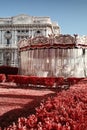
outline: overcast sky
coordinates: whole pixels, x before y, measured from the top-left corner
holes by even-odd
[[[0,0],[0,17],[8,17],[15,16],[21,14],[27,14],[31,16],[48,16],[50,17],[52,21],[56,21],[59,25],[61,29],[61,33],[64,34],[72,34],[70,35],[76,34],[83,35],[87,35],[87,0]]]

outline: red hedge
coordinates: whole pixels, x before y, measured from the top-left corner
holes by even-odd
[[[85,78],[79,77],[68,77],[67,80],[67,82],[71,85],[75,84],[82,80],[83,79]]]
[[[12,82],[12,81],[16,83],[16,84],[23,85],[28,85],[26,86],[30,85],[37,86],[37,85],[44,86],[52,88],[53,87],[58,87],[64,85],[68,84],[66,85],[72,85],[77,83],[84,79],[84,78],[70,77],[69,77],[66,79],[63,78],[65,77],[43,77],[31,76],[17,75],[8,75],[8,81]]]
[[[59,85],[63,85],[64,83],[64,78],[62,77],[54,78],[56,77],[44,77],[30,76],[16,75],[8,75],[8,81],[11,82],[15,82],[16,84],[23,85],[23,84],[26,85],[36,85],[34,86],[41,85],[39,86],[43,85],[41,86],[51,87],[52,88],[56,83],[56,86],[55,87]]]
[[[6,80],[6,78],[5,74],[0,74],[0,82],[2,82]]]

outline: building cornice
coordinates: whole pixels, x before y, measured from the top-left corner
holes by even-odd
[[[19,27],[17,28],[26,27],[52,27],[52,25],[50,24],[3,24],[5,25],[1,24],[0,23],[0,28],[8,28],[9,27],[13,28],[17,27],[15,28]]]

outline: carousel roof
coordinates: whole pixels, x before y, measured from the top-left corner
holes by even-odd
[[[47,48],[51,49],[49,48],[56,48],[54,49],[58,48],[63,49],[71,48],[69,49],[76,48],[87,48],[87,44],[83,43],[84,44],[80,43],[77,43],[76,40],[76,35],[73,36],[69,35],[62,35],[62,34],[57,36],[53,35],[49,35],[49,37],[41,36],[40,36],[33,38],[29,37],[28,39],[24,39],[20,40],[18,44],[19,50],[30,49],[43,49]]]

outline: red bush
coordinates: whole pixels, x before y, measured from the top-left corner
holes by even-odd
[[[2,82],[6,80],[6,78],[5,74],[0,74],[0,82]]]
[[[85,78],[79,77],[68,77],[67,80],[68,81],[70,85],[76,84],[77,83],[83,79]]]
[[[42,86],[41,85],[46,87],[51,88],[55,86],[56,87],[62,86],[63,85],[67,85],[68,82],[68,85],[72,85],[81,82],[79,81],[83,81],[84,78],[70,77],[66,79],[63,78],[65,77],[43,77],[31,76],[17,75],[8,75],[8,81],[10,82],[14,81],[16,84],[23,85],[28,85],[26,86],[31,85],[38,87],[36,86],[38,85]]]
[[[51,77],[48,77],[44,78],[45,82],[45,86],[47,87],[51,87],[52,88],[55,82],[55,78]]]
[[[49,77],[45,77],[47,78],[43,77],[30,76],[16,75],[8,75],[8,81],[11,82],[13,81],[14,82],[17,84],[24,85],[22,84],[26,85],[30,85],[29,84],[37,86],[38,85],[42,85],[48,87],[50,86],[51,88],[53,86],[55,82],[55,78]]]
[[[19,130],[19,129],[24,130],[24,129],[29,130],[64,130],[87,130],[87,84],[84,84],[80,86],[80,84],[72,86],[69,90],[65,91],[64,89],[62,92],[57,93],[57,95],[56,96],[52,98],[50,97],[44,101],[44,102],[40,104],[40,107],[36,108],[36,112],[35,116],[34,114],[31,115],[27,118],[20,117],[18,120],[17,124],[14,124],[7,128],[5,129],[8,130],[8,129],[10,130],[14,129]]]
[[[57,87],[64,84],[64,79],[65,81],[64,77],[56,77],[55,79],[56,85]]]
[[[28,76],[18,75],[8,75],[8,82],[13,82],[17,84],[18,85],[28,85],[29,83],[29,78],[28,80],[29,77]]]

